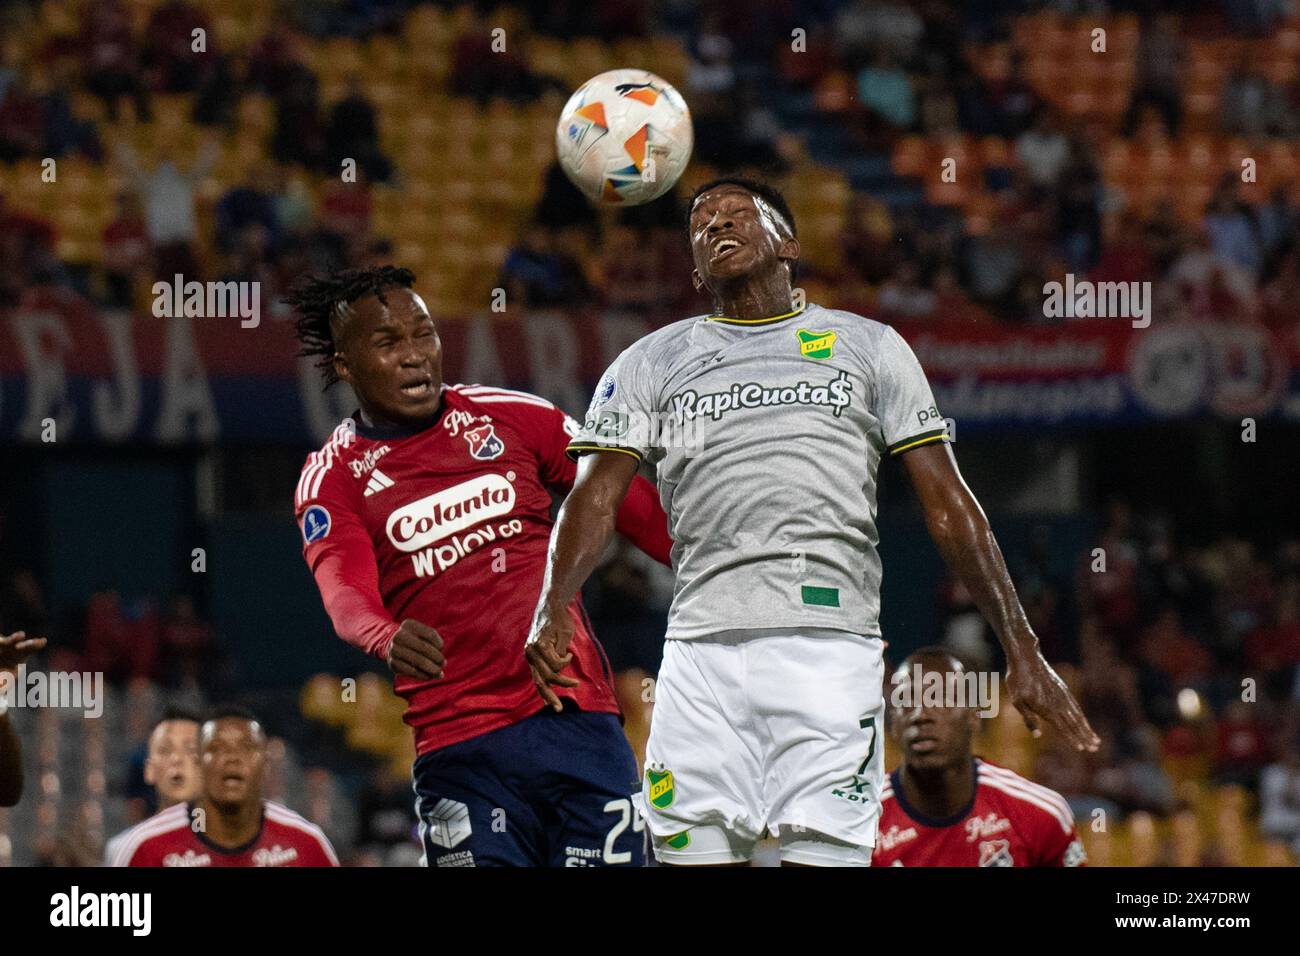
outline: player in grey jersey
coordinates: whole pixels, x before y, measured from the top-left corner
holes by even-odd
[[[883,660],[878,618],[881,571],[875,522],[877,469],[884,455],[902,455],[936,545],[994,627],[1007,654],[1007,693],[1035,735],[1046,721],[1079,749],[1096,750],[1098,740],[1065,685],[1042,657],[983,513],[960,476],[926,377],[907,343],[891,328],[855,314],[795,303],[792,286],[799,250],[792,213],[779,193],[764,184],[732,177],[700,186],[688,213],[695,288],[712,296],[714,312],[660,328],[623,352],[603,377],[570,454],[582,455],[577,483],[562,507],[553,535],[544,586],[525,651],[542,697],[557,705],[549,684],[566,685],[570,626],[563,610],[595,566],[614,528],[614,516],[641,459],[653,463],[674,543],[675,588],[640,801],[661,863],[743,865],[765,830],[779,837],[783,864],[868,866],[875,838],[882,778]]]

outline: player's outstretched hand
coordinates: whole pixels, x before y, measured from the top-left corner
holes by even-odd
[[[1089,724],[1079,705],[1064,682],[1037,650],[1023,654],[1018,660],[1008,660],[1006,686],[1012,703],[1018,710],[1034,737],[1041,737],[1040,722],[1045,721],[1062,734],[1076,750],[1095,752],[1100,744],[1100,740]]]
[[[44,648],[47,642],[46,638],[27,638],[25,631],[19,631],[9,636],[0,635],[0,669],[16,668],[23,664],[29,656]]]
[[[442,679],[445,660],[443,654],[443,640],[434,628],[412,619],[408,619],[402,622],[394,636],[388,652],[388,664],[395,674],[416,679]]]
[[[557,712],[562,710],[562,701],[551,688],[551,684],[568,687],[578,686],[579,680],[560,672],[572,661],[572,654],[566,651],[573,636],[573,623],[565,609],[553,614],[544,607],[539,607],[535,615],[531,631],[525,646],[525,656],[529,664],[534,683],[541,697]]]

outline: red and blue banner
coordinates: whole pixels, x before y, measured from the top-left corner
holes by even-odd
[[[323,392],[312,361],[299,358],[290,320],[265,313],[256,327],[245,328],[238,319],[158,318],[97,309],[84,300],[57,290],[34,290],[21,306],[0,314],[0,440],[96,443],[194,444],[247,441],[317,445],[355,405],[344,385]],[[1044,326],[907,322],[896,327],[912,345],[931,379],[942,413],[960,425],[974,427],[1034,427],[1117,424],[1214,416],[1229,418],[1278,416],[1300,420],[1300,336],[1242,322],[1154,324],[1138,330],[1125,320],[1087,320]],[[492,383],[535,391],[574,413],[584,410],[593,384],[613,357],[652,327],[632,315],[591,311],[441,316],[445,380]]]

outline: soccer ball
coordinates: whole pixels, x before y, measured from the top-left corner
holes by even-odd
[[[582,85],[565,104],[556,129],[557,158],[570,179],[585,196],[596,202],[615,205],[639,205],[653,200],[669,191],[687,166],[693,145],[693,128],[687,103],[673,87],[653,73],[624,68],[599,74]]]

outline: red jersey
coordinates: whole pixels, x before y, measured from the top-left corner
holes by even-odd
[[[326,608],[340,637],[383,661],[401,620],[412,618],[436,629],[444,642],[444,677],[437,681],[395,676],[395,691],[407,701],[406,722],[414,728],[418,755],[516,723],[543,708],[523,652],[540,592],[551,531],[552,491],[566,495],[576,478],[576,464],[564,453],[579,425],[544,398],[500,388],[456,385],[443,387],[443,411],[435,423],[419,431],[386,431],[345,420],[322,450],[310,456],[302,472],[295,501],[304,556],[317,581]],[[552,686],[556,694],[587,711],[619,713],[606,658],[589,629],[579,601],[568,608],[574,626],[569,673],[581,683],[575,688]],[[617,516],[617,528],[649,555],[668,565],[671,541],[654,486],[637,476]]]
[[[262,821],[256,837],[244,846],[228,849],[210,842],[202,832],[195,832],[192,804],[177,804],[144,821],[112,841],[108,865],[119,867],[338,867],[338,859],[323,831],[286,807],[270,801],[263,801]]]
[[[1086,864],[1086,855],[1075,828],[1073,814],[1060,794],[980,758],[975,758],[975,792],[970,803],[954,816],[943,819],[929,818],[908,805],[900,790],[898,769],[888,776],[882,792],[882,812],[872,866],[988,867],[1008,866],[1078,867]]]

